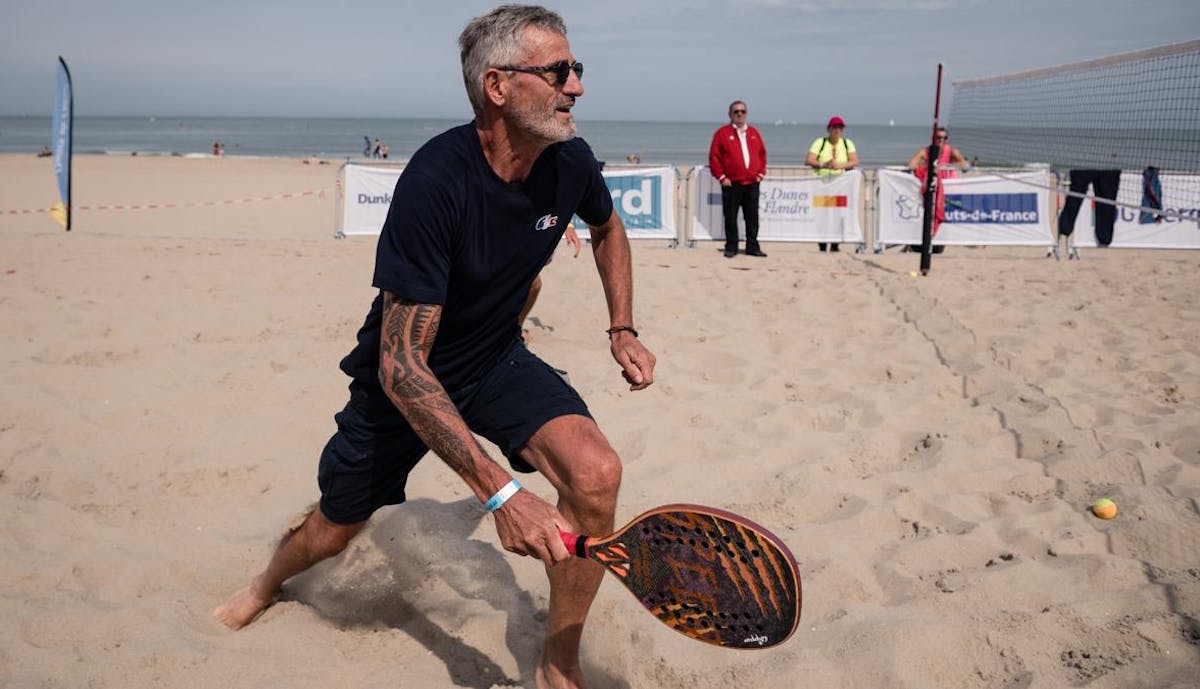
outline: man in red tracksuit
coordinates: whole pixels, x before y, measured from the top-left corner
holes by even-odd
[[[722,199],[725,239],[724,257],[731,258],[737,255],[739,242],[737,222],[738,209],[742,209],[746,232],[746,255],[766,258],[758,243],[759,184],[766,174],[767,156],[763,140],[758,130],[747,124],[747,105],[742,101],[734,101],[729,108],[730,124],[720,127],[714,134],[710,148],[709,161],[710,170],[722,187]]]

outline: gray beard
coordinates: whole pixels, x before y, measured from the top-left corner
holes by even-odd
[[[538,111],[528,110],[515,110],[513,118],[520,130],[548,144],[567,141],[575,137],[576,129],[574,122],[564,124],[557,121],[556,116],[556,110],[552,110],[547,114]]]

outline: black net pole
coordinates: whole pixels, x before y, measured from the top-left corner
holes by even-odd
[[[937,134],[939,123],[940,101],[943,65],[939,63],[937,73],[935,105],[930,145],[927,151],[927,161],[923,205],[922,239],[920,265],[920,272],[923,276],[928,274],[931,266],[932,244],[932,230],[936,212],[935,201],[940,181],[937,172],[937,162],[940,155],[940,148],[937,143]]]

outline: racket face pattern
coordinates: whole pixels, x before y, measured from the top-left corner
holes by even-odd
[[[800,577],[795,560],[785,544],[764,528],[740,516],[717,509],[695,505],[677,504],[656,508],[640,515],[612,536],[586,539],[583,549],[587,557],[607,567],[657,619],[686,636],[718,646],[745,649],[767,648],[783,642],[795,631],[800,618],[802,598]]]

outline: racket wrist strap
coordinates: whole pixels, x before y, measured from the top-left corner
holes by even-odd
[[[485,503],[485,508],[492,513],[496,512],[504,503],[521,489],[521,485],[516,479],[512,479]]]

